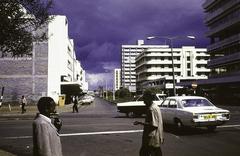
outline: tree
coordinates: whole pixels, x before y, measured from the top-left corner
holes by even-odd
[[[153,93],[153,94],[162,93],[163,92],[160,88],[156,87],[152,87],[145,89],[147,90]]]
[[[35,41],[40,41],[46,39],[46,31],[36,31],[41,29],[51,20],[50,13],[50,9],[52,8],[53,4],[52,0],[0,0],[0,52],[2,52],[2,58],[7,54],[11,54],[14,58],[14,56],[20,56],[24,54],[31,55],[32,47],[32,43]]]
[[[116,93],[115,93],[118,98],[129,98],[131,94],[129,90],[130,89],[124,88],[122,88],[118,90],[117,89]]]

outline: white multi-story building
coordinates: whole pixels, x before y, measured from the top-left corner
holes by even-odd
[[[121,69],[114,69],[114,84],[113,82],[114,87],[113,85],[114,91],[115,91],[119,90],[121,86]]]
[[[172,64],[171,49],[167,44],[162,46],[149,46],[143,50],[141,54],[136,57],[136,69],[135,69],[137,77],[137,82],[138,90],[142,90],[150,86],[157,86],[162,89],[173,90],[173,77]],[[207,69],[207,63],[209,59],[209,54],[206,53],[206,48],[196,48],[192,46],[184,46],[181,48],[173,48],[173,52],[174,72],[176,84],[183,81],[194,81],[200,79],[207,79],[211,69]],[[177,89],[181,86],[176,86]]]
[[[147,49],[147,47],[143,45],[144,43],[144,41],[142,40],[138,40],[137,43],[137,45],[122,45],[121,58],[121,83],[122,87],[127,88],[131,91],[129,92],[136,92],[136,81],[135,64],[135,57],[141,53],[144,49]]]
[[[48,37],[48,40],[43,42],[33,43],[33,50],[31,56],[15,57],[7,56],[0,59],[0,86],[3,86],[5,88],[4,93],[4,101],[17,101],[20,96],[24,95],[30,100],[36,101],[42,96],[51,96],[57,103],[59,96],[63,94],[68,95],[75,94],[85,85],[85,73],[81,66],[81,64],[76,58],[74,47],[74,43],[72,39],[69,39],[68,32],[68,22],[66,16],[55,16],[53,20],[49,23],[46,29]]]

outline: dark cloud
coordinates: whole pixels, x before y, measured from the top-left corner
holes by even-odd
[[[203,0],[55,0],[55,6],[54,10],[55,14],[59,14],[66,15],[69,21],[69,31],[70,37],[74,39],[76,48],[77,56],[88,73],[103,73],[104,72],[103,62],[114,62],[116,66],[120,67],[121,45],[124,44],[135,44],[137,39],[144,39],[150,35],[162,35],[164,36],[169,35],[173,36],[178,35],[195,35],[197,39],[194,44],[199,47],[204,47],[207,45],[208,41],[204,35],[206,29],[203,23],[203,17],[204,15],[202,7]],[[184,40],[177,41],[174,45],[178,46],[183,45],[192,45],[193,41]],[[157,44],[162,41],[148,41],[149,44]]]

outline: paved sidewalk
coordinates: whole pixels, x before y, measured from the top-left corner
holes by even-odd
[[[26,110],[27,111],[23,114],[21,113],[21,109],[19,105],[11,105],[9,108],[9,105],[3,105],[0,109],[0,119],[10,119],[8,120],[15,119],[33,119],[37,112],[38,112],[37,107],[36,105],[29,105],[25,106]],[[56,108],[58,113],[67,112],[71,112],[72,110],[72,105],[74,104],[69,104],[61,107],[57,106]]]

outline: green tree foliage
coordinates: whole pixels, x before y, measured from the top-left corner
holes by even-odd
[[[49,16],[49,12],[54,3],[50,0],[0,0],[0,51],[3,53],[0,57],[4,57],[6,54],[10,54],[13,56],[20,56],[24,54],[31,54],[33,41],[39,41],[46,38],[46,34],[44,32],[38,33],[32,33],[40,29],[52,19]]]
[[[122,98],[129,98],[131,94],[129,90],[126,88],[122,88],[118,90],[117,90],[115,94],[117,96],[115,97]]]
[[[162,93],[162,90],[160,88],[156,87],[152,87],[145,90],[149,91],[154,94],[161,93]]]

